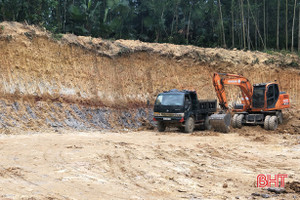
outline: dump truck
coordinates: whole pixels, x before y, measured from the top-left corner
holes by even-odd
[[[195,91],[185,90],[180,91],[176,89],[172,89],[172,90],[161,93],[157,96],[154,106],[154,116],[153,120],[157,122],[158,131],[161,132],[165,131],[166,127],[177,127],[181,129],[184,133],[190,133],[194,131],[195,126],[200,126],[200,128],[207,130],[211,130],[211,126],[209,122],[209,117],[216,112],[217,106],[217,100],[198,100],[197,94]]]
[[[210,122],[213,128],[217,131],[226,133],[230,131],[230,123],[233,128],[241,128],[245,125],[260,125],[267,130],[273,130],[277,129],[278,125],[282,123],[283,119],[282,109],[283,110],[290,107],[290,102],[289,95],[285,92],[279,90],[279,85],[275,82],[260,83],[252,85],[248,79],[241,75],[230,74],[226,73],[214,73],[213,78],[213,83],[218,99],[221,110],[218,114],[211,115]],[[225,85],[231,85],[238,86],[241,90],[241,94],[242,96],[240,104],[235,104],[233,109],[229,109],[228,103],[226,95]],[[231,112],[234,112],[231,123]]]

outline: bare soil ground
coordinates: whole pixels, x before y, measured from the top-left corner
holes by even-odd
[[[273,199],[300,199],[300,80],[300,58],[294,54],[269,53],[207,48],[180,45],[148,43],[138,41],[122,40],[113,41],[72,35],[53,35],[41,28],[13,22],[1,22],[0,34],[0,199],[173,199],[259,199],[263,196],[255,196],[251,193],[267,194]],[[245,127],[226,135],[213,132],[196,132],[192,134],[182,134],[176,131],[170,130],[163,134],[147,130],[153,128],[151,105],[159,92],[171,89],[195,89],[201,99],[216,98],[212,83],[213,72],[222,72],[242,74],[253,83],[267,82],[277,80],[282,91],[286,91],[290,96],[292,107],[284,112],[285,120],[276,132],[266,131],[258,127]],[[276,195],[255,187],[257,174],[288,174],[287,193]],[[239,101],[240,97],[236,88],[227,88],[229,102]],[[115,132],[118,130],[129,132]],[[145,130],[139,132],[132,130]]]
[[[149,131],[121,133],[113,132],[102,133],[98,132],[72,132],[68,131],[39,134],[1,135],[0,140],[1,151],[0,158],[0,194],[2,199],[236,199],[261,199],[251,193],[269,194],[271,199],[300,199],[299,188],[295,183],[300,180],[300,135],[283,135],[272,132],[262,133],[260,127],[245,127],[238,133],[222,134],[198,131],[192,134],[183,134],[174,130],[161,133]],[[296,188],[287,188],[287,193],[277,195],[256,187],[256,175],[261,174],[288,174],[286,181],[293,183]]]

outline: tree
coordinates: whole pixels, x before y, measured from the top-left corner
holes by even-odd
[[[234,22],[235,24],[234,17],[234,2],[236,1],[232,0],[231,3],[231,20],[232,28],[231,26],[232,41],[232,49],[235,45],[235,36],[234,38],[235,33],[233,32],[235,32],[234,27]]]
[[[245,29],[244,14],[244,9],[243,0],[240,0],[241,12],[242,29],[243,37],[243,48],[246,49],[246,42],[245,33]]]
[[[286,21],[285,26],[286,40],[286,50],[288,50],[288,0],[286,0],[286,10],[285,14],[286,18],[285,23]]]
[[[206,47],[226,47],[229,43],[231,48],[249,49],[254,48],[260,50],[268,48],[284,48],[288,49],[289,41],[289,28],[291,28],[291,50],[296,45],[294,39],[295,33],[298,27],[298,46],[300,52],[300,25],[295,27],[297,21],[296,16],[297,2],[285,0],[285,10],[280,0],[275,1],[257,0],[157,0],[0,0],[0,21],[6,20],[24,22],[45,27],[53,33],[65,33],[70,32],[78,35],[82,35],[112,39],[136,39],[148,42],[168,42],[178,44],[191,44]],[[280,34],[280,27],[284,28],[285,34]],[[294,9],[289,10],[288,6],[294,6]]]
[[[223,43],[223,47],[226,48],[226,44],[225,35],[224,27],[222,13],[221,4],[220,0],[218,0],[219,11],[220,17],[221,28]]]
[[[263,0],[263,19],[264,33],[264,44],[265,44],[264,46],[265,50],[267,45],[266,40],[266,2],[267,1]]]
[[[295,19],[296,10],[297,0],[295,0],[294,3],[294,11],[293,15],[292,30],[292,35],[291,50],[293,53],[294,49],[294,33]]]
[[[298,29],[298,52],[300,52],[300,6],[299,8],[299,15],[298,22],[299,20]]]
[[[276,37],[276,47],[278,51],[280,47],[279,44],[279,31],[280,23],[279,25],[280,19],[280,0],[277,0],[277,30],[276,34],[277,32]]]
[[[249,14],[250,10],[250,6],[248,3],[247,8],[247,39],[248,49],[250,50],[251,49],[250,44],[250,16]]]

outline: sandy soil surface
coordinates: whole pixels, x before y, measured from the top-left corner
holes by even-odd
[[[138,41],[122,40],[113,41],[72,35],[53,35],[41,28],[13,22],[2,22],[0,32],[0,185],[0,199],[173,199],[259,199],[263,196],[255,196],[251,193],[268,194],[271,199],[300,199],[300,189],[300,59],[298,55],[272,52],[268,53],[195,47],[191,46],[153,43],[149,44]],[[285,119],[276,132],[266,131],[258,127],[245,127],[226,135],[210,132],[196,132],[192,134],[182,134],[174,130],[162,134],[154,131],[140,131],[152,128],[152,105],[158,93],[175,88],[180,89],[196,89],[200,99],[216,99],[212,83],[213,72],[222,72],[242,74],[253,83],[267,82],[277,80],[282,91],[286,91],[290,96],[292,107],[284,111]],[[258,174],[289,174],[287,192],[278,196],[256,187],[256,178]],[[237,89],[228,87],[228,100],[233,103],[241,99]],[[127,132],[116,133],[117,130],[131,130]]]
[[[224,134],[198,131],[192,134],[183,134],[174,130],[163,133],[148,131],[120,133],[112,132],[103,133],[97,132],[50,132],[41,134],[23,133],[16,135],[0,135],[1,162],[0,167],[0,198],[5,199],[195,199],[258,199],[263,198],[251,195],[252,193],[267,194],[273,199],[300,199],[300,194],[288,188],[287,193],[277,195],[256,187],[256,175],[261,174],[288,174],[287,182],[294,183],[300,180],[300,135],[283,135],[272,132],[261,132],[261,127],[245,127],[236,133]]]

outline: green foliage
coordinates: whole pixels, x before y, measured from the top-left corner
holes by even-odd
[[[288,64],[288,66],[296,68],[300,67],[299,66],[298,62],[293,60],[292,62]]]
[[[273,58],[271,58],[263,62],[267,65],[276,63],[275,62],[275,59]]]
[[[149,42],[168,42],[178,44],[191,44],[206,47],[218,47],[222,46],[222,32],[220,17],[220,12],[217,0],[0,0],[0,20],[27,22],[28,23],[43,26],[48,30],[55,34],[64,33],[73,33],[77,35],[82,35],[112,39],[124,38],[125,39],[137,39]],[[263,43],[264,37],[264,23],[263,14],[266,10],[266,48],[265,52],[272,55],[275,51],[271,49],[276,49],[277,1],[266,1],[266,8],[264,11],[263,1],[249,1],[249,6],[247,1],[243,1],[244,19],[247,32],[249,19],[250,39],[246,37],[247,43],[249,40],[251,50],[256,49],[264,49]],[[228,47],[243,49],[242,25],[240,0],[221,0],[221,5],[226,43]],[[288,1],[288,29],[291,30],[293,14],[293,1]],[[285,4],[281,2],[280,17],[280,29],[285,28]],[[285,47],[285,35],[282,29],[279,40],[281,48]],[[295,36],[295,48],[298,43]],[[296,25],[297,25],[299,20],[296,16]],[[298,33],[298,25],[294,31]],[[289,38],[289,48],[291,44],[291,39]],[[255,29],[258,27],[259,31]],[[289,30],[289,37],[291,34]]]
[[[270,55],[273,55],[274,54],[274,50],[267,49],[262,52],[266,53]]]
[[[51,35],[54,40],[58,40],[58,41],[62,39],[63,35],[64,34],[58,33],[60,34],[53,34]]]

